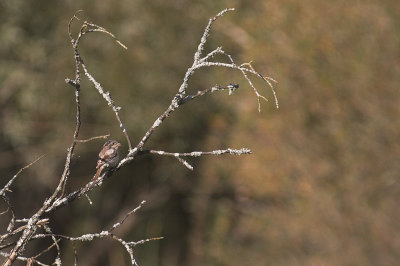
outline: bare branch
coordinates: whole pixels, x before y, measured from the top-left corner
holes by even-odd
[[[49,226],[47,225],[43,225],[43,226],[45,230],[48,234],[51,234],[51,239],[53,240],[53,244],[46,250],[36,256],[38,257],[43,254],[45,253],[53,247],[55,246],[57,250],[57,255],[55,259],[53,264],[60,266],[61,264],[60,252],[60,248],[58,244],[58,241],[59,243],[60,239],[56,239],[56,238],[52,232]]]
[[[247,63],[243,64],[240,66],[236,65],[230,55],[223,51],[220,51],[220,53],[225,55],[230,59],[231,63],[217,62],[213,62],[203,61],[197,65],[195,66],[194,70],[204,67],[214,67],[214,66],[230,68],[235,69],[241,71],[242,74],[252,88],[257,97],[258,103],[258,110],[261,111],[260,99],[262,99],[266,101],[269,101],[265,97],[260,94],[249,77],[248,77],[247,73],[250,73],[255,75],[261,78],[271,89],[273,93],[275,101],[276,108],[279,108],[279,105],[275,90],[270,80],[276,82],[275,80],[269,77],[265,77],[256,71],[251,67],[251,69],[245,68],[244,65],[249,64],[251,63]]]
[[[139,210],[146,202],[144,199],[140,204],[139,206],[138,206],[134,209],[127,213],[123,219],[119,222],[116,223],[107,231],[111,232],[118,227],[123,224],[126,219],[132,214]]]
[[[217,48],[208,54],[204,57],[199,60],[199,63],[207,61],[211,59],[218,54],[222,54],[223,52],[222,47],[217,47]]]
[[[253,89],[257,97],[258,103],[258,110],[261,111],[260,99],[268,100],[260,94],[248,76],[246,72],[251,73],[260,77],[271,86],[274,94],[276,105],[278,108],[278,103],[274,89],[268,79],[266,79],[252,68],[250,69],[239,66],[233,61],[232,56],[225,52],[224,52],[220,46],[208,54],[202,59],[201,56],[205,44],[210,33],[211,26],[217,18],[234,9],[225,9],[218,14],[213,18],[210,19],[201,39],[194,57],[194,61],[191,67],[189,67],[185,74],[183,81],[178,91],[178,92],[172,100],[168,108],[156,119],[135,148],[129,152],[129,153],[118,165],[117,169],[119,169],[127,163],[133,160],[136,155],[142,150],[144,145],[148,141],[152,134],[172,112],[178,108],[182,104],[196,97],[201,96],[209,92],[212,92],[212,88],[211,90],[200,91],[197,95],[193,95],[189,97],[185,97],[187,87],[188,87],[190,77],[193,75],[196,70],[205,67],[220,66],[235,69],[241,71],[241,72],[249,84]],[[209,62],[208,60],[218,54],[223,54],[229,58],[230,63],[218,62]],[[185,166],[186,162],[181,161]]]
[[[93,23],[88,23],[90,22],[85,21],[84,25],[85,23],[88,27],[89,26],[93,27],[93,29],[86,29],[86,31],[87,33],[92,32],[101,32],[106,34],[112,37],[115,41],[118,44],[123,48],[127,50],[128,49],[126,45],[125,45],[115,37],[115,35],[108,31],[104,28]]]
[[[7,210],[2,213],[3,214],[7,213],[9,210],[11,214],[11,218],[9,224],[7,228],[7,232],[11,232],[14,228],[16,218],[15,215],[13,208],[6,194],[1,196],[5,202],[8,206]],[[3,240],[0,236],[0,242],[1,244]]]
[[[6,191],[12,192],[10,190],[10,187],[15,180],[21,172],[22,172],[26,169],[30,167],[46,155],[42,155],[39,157],[34,161],[25,166],[18,171],[9,181],[0,191],[0,196],[5,196]]]
[[[141,244],[145,243],[152,240],[156,240],[163,239],[163,237],[159,237],[146,239],[135,242],[127,242],[121,238],[112,233],[115,229],[122,225],[127,218],[141,208],[145,203],[143,200],[136,208],[126,214],[122,220],[116,223],[108,230],[104,230],[98,233],[86,234],[82,235],[78,237],[71,237],[63,235],[55,234],[51,233],[43,234],[38,234],[33,237],[33,239],[38,239],[51,237],[52,238],[56,238],[54,237],[65,239],[71,241],[91,242],[95,239],[98,239],[107,237],[115,240],[124,246],[130,257],[132,265],[138,265],[133,255],[132,247]]]
[[[250,149],[246,148],[239,149],[233,149],[227,148],[229,149],[221,150],[217,150],[205,152],[203,151],[195,151],[187,153],[175,153],[160,151],[152,150],[148,150],[148,153],[161,155],[179,157],[198,157],[206,155],[214,155],[216,156],[224,154],[239,155],[246,154],[250,154],[252,153]],[[143,151],[144,153],[147,151]]]
[[[55,242],[45,249],[38,254],[32,257],[31,258],[36,260],[37,258],[51,250],[53,247],[57,246],[58,248],[57,247],[58,251],[58,255],[57,258],[59,258],[59,249],[58,242],[59,242],[62,240],[60,239],[56,240],[55,241]]]
[[[77,266],[77,262],[78,256],[77,251],[74,244],[72,244],[72,245],[74,252],[74,266]]]
[[[65,187],[70,171],[70,165],[72,156],[76,143],[75,141],[78,137],[81,125],[80,114],[80,70],[79,72],[80,64],[83,62],[79,54],[78,49],[78,43],[81,36],[82,28],[77,40],[74,40],[70,31],[70,25],[76,17],[76,13],[71,19],[68,26],[71,43],[73,47],[74,51],[75,59],[75,78],[73,82],[69,82],[69,79],[65,79],[67,83],[75,87],[76,116],[76,121],[75,130],[73,136],[73,140],[70,146],[67,151],[65,166],[58,185],[49,199],[45,200],[42,206],[29,220],[25,229],[22,234],[17,243],[12,250],[8,258],[2,266],[7,266],[11,265],[24,250],[26,245],[35,233],[37,229],[37,223],[44,212],[50,205],[55,199],[61,191],[61,196],[63,195]]]
[[[27,228],[27,225],[23,225],[12,231],[7,233],[0,236],[0,243],[1,243],[6,239],[7,239],[12,236],[15,235],[24,230]],[[37,221],[36,225],[39,226],[40,226],[47,223],[50,220],[47,218],[43,219],[42,219],[38,221]],[[23,222],[28,223],[29,221],[29,219],[23,219]],[[15,221],[16,223],[21,222],[21,220],[16,219]]]
[[[193,170],[193,168],[188,162],[181,158],[182,157],[198,157],[206,155],[212,155],[216,156],[224,154],[240,155],[245,154],[252,154],[251,150],[247,148],[243,148],[239,150],[235,149],[232,149],[228,148],[230,149],[220,150],[209,151],[207,152],[201,151],[197,151],[186,153],[175,153],[162,151],[154,150],[144,150],[137,155],[152,154],[154,154],[164,156],[169,156],[174,157],[179,160],[182,164],[190,170]]]
[[[251,150],[246,148],[205,151],[196,151],[184,153],[175,153],[156,150],[143,150],[143,148],[154,132],[163,122],[173,112],[182,105],[196,98],[219,91],[228,90],[230,95],[239,88],[238,84],[232,83],[226,86],[216,85],[210,88],[197,91],[197,93],[190,95],[186,95],[190,78],[197,70],[206,67],[224,67],[240,71],[256,95],[258,103],[258,110],[261,110],[260,99],[267,101],[267,98],[260,94],[250,78],[253,75],[262,80],[270,87],[274,95],[276,107],[279,107],[277,97],[273,85],[274,79],[262,75],[254,69],[251,63],[236,64],[229,53],[225,52],[222,47],[218,47],[202,57],[205,45],[210,34],[211,27],[216,20],[232,9],[225,9],[209,20],[195,52],[192,66],[187,69],[182,83],[166,109],[152,124],[135,147],[132,147],[129,135],[119,115],[120,107],[116,105],[109,92],[104,90],[100,83],[90,74],[79,53],[78,46],[81,39],[87,34],[93,32],[100,32],[108,35],[122,47],[128,49],[113,34],[104,28],[88,21],[84,21],[75,39],[71,31],[71,24],[76,20],[80,20],[77,15],[80,11],[76,12],[68,24],[68,32],[74,53],[75,65],[75,79],[66,78],[65,82],[75,88],[76,117],[74,131],[71,144],[67,150],[64,168],[57,185],[50,197],[44,201],[41,207],[29,219],[17,219],[5,192],[11,192],[10,188],[14,181],[20,173],[41,158],[21,169],[0,191],[0,195],[5,201],[8,206],[7,211],[0,214],[5,214],[9,209],[12,217],[8,227],[8,232],[0,236],[0,243],[13,236],[20,234],[19,238],[16,242],[3,244],[0,249],[13,246],[11,253],[0,252],[0,255],[7,258],[3,265],[9,266],[16,260],[26,261],[28,265],[38,264],[46,265],[36,260],[41,255],[46,253],[55,247],[58,252],[53,264],[61,265],[61,251],[58,244],[61,239],[72,241],[91,241],[95,239],[107,237],[114,239],[122,245],[129,254],[132,265],[137,265],[132,248],[137,245],[162,238],[150,238],[134,242],[128,242],[115,235],[113,231],[124,223],[127,218],[141,208],[146,201],[142,201],[140,205],[126,214],[123,219],[116,223],[108,230],[92,234],[85,234],[78,237],[71,237],[54,234],[48,224],[49,219],[45,218],[51,213],[77,199],[87,195],[92,189],[102,185],[104,180],[140,155],[151,154],[174,157],[188,169],[193,170],[192,166],[183,157],[196,157],[208,155],[215,155],[230,154],[235,155],[250,154]],[[130,152],[121,160],[116,168],[111,168],[104,171],[98,180],[89,182],[84,186],[69,194],[64,194],[70,171],[72,156],[77,143],[85,143],[95,139],[106,138],[110,135],[93,137],[85,140],[78,139],[81,125],[81,103],[80,99],[81,69],[89,80],[112,109],[127,141]],[[22,257],[25,247],[30,240],[50,237],[53,242],[50,246],[35,256],[30,258]],[[230,60],[227,62],[210,62],[216,55],[221,55]],[[37,233],[39,227],[43,227],[46,233],[42,234]],[[77,253],[74,247],[75,265],[77,264]],[[15,229],[15,223],[24,223],[20,226]]]
[[[111,135],[109,134],[105,135],[93,137],[85,140],[77,140],[79,139],[75,140],[75,141],[79,143],[86,143],[96,139],[106,139]]]
[[[125,136],[128,144],[129,150],[130,152],[132,149],[132,145],[128,134],[126,128],[122,122],[119,115],[119,111],[121,110],[121,107],[115,105],[114,101],[111,97],[110,92],[104,92],[104,91],[100,83],[98,83],[88,71],[85,65],[83,64],[82,63],[82,67],[85,73],[85,74],[88,78],[93,84],[98,91],[103,97],[107,102],[108,104],[113,110],[121,128],[123,133]]]
[[[192,165],[191,165],[185,160],[178,156],[174,156],[175,158],[187,168],[192,171],[194,170],[192,169],[194,169]]]
[[[202,96],[208,93],[211,93],[222,90],[229,90],[229,95],[231,95],[235,90],[239,88],[239,85],[234,83],[230,83],[232,84],[225,86],[216,85],[210,88],[203,90],[199,90],[196,94],[192,95],[189,95],[185,97],[180,101],[180,105],[181,105],[200,96]]]
[[[196,65],[198,65],[205,44],[210,34],[210,30],[213,23],[216,19],[222,16],[229,11],[233,11],[235,9],[233,8],[228,8],[230,9],[225,9],[219,13],[214,17],[210,19],[208,24],[206,27],[202,36],[196,52],[195,52],[193,65],[189,68],[188,69],[184,77],[183,83],[181,85],[179,89],[178,94],[181,96],[185,95],[189,80],[192,75],[193,75]],[[212,58],[212,55],[208,56]],[[217,53],[219,52],[214,52]]]
[[[194,64],[197,64],[201,56],[201,54],[204,48],[204,46],[210,34],[210,30],[213,23],[216,19],[222,16],[226,13],[230,11],[234,11],[236,9],[232,8],[228,8],[223,10],[214,17],[210,19],[208,24],[205,29],[197,50],[194,57]]]
[[[34,259],[20,256],[19,256],[15,259],[17,260],[27,262],[33,262],[39,265],[44,266],[50,266],[50,265],[42,263],[41,262]],[[1,252],[0,250],[0,256],[6,257],[6,258],[11,256],[11,253]]]
[[[71,42],[74,43],[75,41],[73,37],[71,31],[71,27],[72,23],[76,18],[76,20],[80,20],[77,16],[78,13],[83,12],[83,10],[78,10],[78,12],[77,10],[73,16],[69,21],[68,26],[68,32]]]

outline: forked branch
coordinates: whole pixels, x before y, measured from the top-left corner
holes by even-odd
[[[95,239],[107,237],[115,240],[121,244],[129,254],[132,265],[138,265],[133,255],[133,246],[161,238],[150,238],[134,242],[126,241],[115,235],[113,231],[125,222],[124,221],[143,206],[144,201],[136,208],[126,214],[124,218],[115,224],[109,229],[97,233],[85,234],[75,238],[54,233],[50,226],[49,215],[58,209],[85,195],[95,188],[102,185],[104,180],[139,156],[148,154],[174,157],[191,171],[194,167],[182,158],[212,155],[217,156],[225,154],[238,155],[251,154],[251,150],[247,148],[237,149],[227,148],[210,151],[170,152],[153,149],[144,149],[144,147],[154,133],[168,117],[182,105],[202,96],[220,91],[228,91],[230,95],[239,88],[238,84],[230,82],[225,85],[216,85],[206,89],[200,90],[193,94],[188,94],[190,79],[197,70],[209,67],[222,67],[237,70],[245,79],[256,95],[258,104],[258,111],[262,110],[260,100],[268,101],[255,86],[251,78],[255,77],[261,79],[272,91],[276,107],[278,108],[278,100],[272,83],[277,81],[269,77],[262,75],[254,69],[251,63],[237,64],[231,55],[219,47],[203,56],[204,48],[210,35],[213,23],[218,19],[234,9],[225,9],[209,20],[194,54],[193,63],[187,70],[180,85],[167,108],[155,120],[152,125],[134,147],[132,144],[127,129],[123,123],[119,113],[121,109],[112,98],[109,91],[105,91],[103,87],[89,71],[79,52],[79,44],[83,37],[92,32],[100,32],[109,36],[120,46],[127,49],[111,32],[91,22],[84,21],[75,38],[71,30],[71,24],[78,19],[79,10],[70,20],[68,26],[68,32],[73,50],[75,62],[75,76],[72,80],[67,78],[65,82],[74,88],[76,109],[75,122],[75,129],[73,133],[71,145],[68,147],[63,171],[53,192],[43,203],[41,207],[29,218],[23,219],[17,219],[11,203],[6,194],[12,192],[10,188],[17,177],[24,169],[31,166],[34,162],[21,169],[0,191],[0,195],[7,204],[8,209],[0,213],[0,215],[4,215],[10,210],[11,217],[6,233],[0,236],[0,250],[12,247],[9,252],[0,251],[0,256],[7,258],[3,265],[10,265],[16,260],[26,261],[28,265],[34,264],[45,265],[37,259],[51,249],[56,249],[57,253],[52,264],[61,265],[61,250],[59,244],[60,240],[77,241],[91,241]],[[109,137],[108,135],[95,137],[84,140],[78,138],[81,125],[81,70],[112,110],[127,142],[128,148],[128,153],[119,163],[117,167],[105,170],[98,180],[89,182],[84,186],[66,195],[65,190],[70,174],[71,160],[77,143],[84,143],[96,139]],[[47,248],[30,258],[22,256],[26,246],[32,239],[49,238],[52,242]],[[217,55],[222,55],[223,61],[213,61]],[[18,241],[12,242],[10,238],[19,235]],[[74,248],[76,266],[77,252]]]

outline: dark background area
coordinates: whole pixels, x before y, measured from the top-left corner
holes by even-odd
[[[256,96],[239,73],[222,69],[203,70],[194,76],[189,87],[192,92],[218,84],[239,83],[241,87],[232,97],[223,92],[203,97],[183,106],[163,123],[145,147],[175,152],[248,147],[254,151],[250,156],[228,156],[188,159],[195,168],[192,173],[173,158],[150,156],[140,158],[116,174],[100,188],[90,193],[93,205],[81,199],[56,212],[51,221],[54,232],[72,236],[97,232],[109,227],[144,200],[148,203],[115,233],[127,240],[164,236],[163,240],[154,241],[135,248],[135,257],[141,265],[394,265],[400,262],[400,178],[400,95],[398,91],[400,78],[400,6],[397,0],[331,1],[310,0],[222,1],[127,1],[14,1],[0,1],[0,186],[4,184],[23,166],[45,153],[44,158],[20,176],[9,194],[19,218],[31,216],[57,184],[64,165],[66,150],[71,141],[75,122],[74,90],[63,81],[74,76],[73,53],[67,33],[67,22],[78,9],[85,10],[80,16],[108,29],[129,47],[127,52],[102,33],[91,34],[81,43],[80,50],[88,69],[123,109],[120,114],[135,144],[168,104],[177,91],[187,68],[192,64],[193,56],[208,19],[229,6],[237,9],[215,22],[206,52],[221,45],[239,62],[250,62],[259,71],[276,79],[280,108],[275,110],[271,91],[260,82],[254,83],[270,101],[262,104],[262,111],[258,113]],[[111,110],[85,78],[82,84],[82,139],[109,133],[123,144],[122,153],[127,152],[127,145]],[[76,243],[79,265],[129,265],[128,255],[117,242],[109,240],[98,240],[91,243]],[[68,191],[72,191],[88,182],[94,173],[97,155],[104,141],[95,141],[79,145],[75,153]],[[71,242],[61,242],[64,263],[72,266],[74,257]],[[37,241],[31,244],[26,255],[32,255],[50,243]],[[0,220],[3,231],[9,219],[3,215]]]

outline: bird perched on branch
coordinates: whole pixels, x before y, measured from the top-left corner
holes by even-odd
[[[108,140],[103,146],[103,147],[98,156],[98,159],[96,169],[98,169],[92,181],[96,181],[100,175],[104,168],[105,169],[111,169],[117,166],[119,158],[118,148],[122,145],[120,143],[114,140]]]

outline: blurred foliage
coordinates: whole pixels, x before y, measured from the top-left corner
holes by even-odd
[[[55,232],[74,236],[108,227],[145,198],[147,205],[116,232],[130,241],[163,235],[166,239],[148,243],[135,249],[140,265],[394,265],[400,262],[399,221],[400,185],[398,179],[400,168],[400,111],[398,87],[400,83],[400,6],[396,0],[330,1],[307,0],[227,1],[73,1],[0,1],[0,129],[0,169],[2,185],[22,166],[43,154],[47,156],[19,177],[10,196],[19,217],[28,217],[53,189],[63,168],[65,154],[73,133],[75,109],[73,89],[64,83],[64,78],[74,76],[73,54],[67,34],[67,21],[79,9],[85,10],[82,16],[111,31],[129,47],[126,52],[105,35],[92,34],[81,44],[81,54],[90,71],[112,95],[118,105],[122,106],[121,116],[134,142],[138,140],[173,97],[193,56],[207,19],[226,7],[236,7],[237,11],[226,15],[214,25],[208,49],[221,45],[239,61],[246,62],[255,59],[253,65],[261,72],[276,78],[281,109],[275,110],[270,91],[260,83],[255,83],[271,101],[258,114],[256,98],[239,73],[218,69],[204,71],[194,76],[190,87],[195,91],[216,84],[238,83],[242,86],[232,97],[222,93],[204,97],[184,106],[167,120],[146,147],[174,151],[210,150],[229,147],[238,148],[245,146],[253,149],[254,155],[197,158],[189,161],[196,167],[192,173],[172,158],[148,157],[140,159],[120,171],[90,196],[94,205],[82,199],[55,213],[52,224]],[[113,114],[91,84],[84,80],[82,88],[82,139],[110,133],[114,139],[125,141]],[[125,265],[128,261],[124,249],[110,240],[77,244],[79,265]],[[69,191],[86,183],[94,173],[97,154],[103,142],[95,141],[78,147],[73,164]],[[69,266],[73,261],[72,244],[63,242],[63,261]],[[27,252],[32,254],[47,243],[36,242],[38,246]]]

